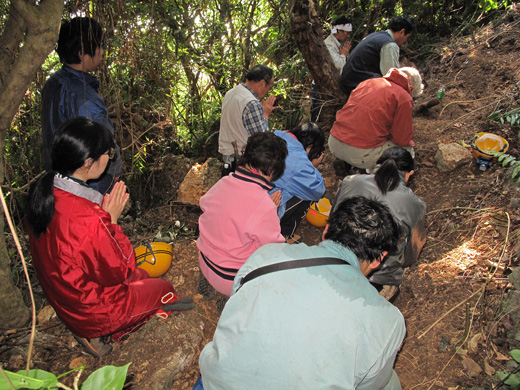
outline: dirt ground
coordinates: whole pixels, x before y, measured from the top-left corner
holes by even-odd
[[[466,389],[479,386],[486,389],[498,382],[492,372],[505,369],[512,347],[505,333],[513,327],[507,314],[503,314],[502,305],[505,295],[512,287],[506,276],[518,265],[518,251],[514,249],[518,236],[520,217],[517,205],[520,195],[515,187],[507,185],[506,169],[495,164],[485,172],[479,171],[474,161],[445,174],[438,170],[434,157],[439,143],[467,143],[477,132],[488,131],[502,136],[510,142],[509,153],[518,156],[518,129],[488,121],[488,115],[499,109],[518,107],[520,82],[520,14],[512,11],[503,20],[483,28],[471,36],[456,38],[436,50],[427,66],[420,68],[427,88],[417,104],[432,100],[441,86],[445,85],[445,95],[440,104],[414,117],[417,169],[410,186],[427,204],[427,223],[428,239],[418,263],[407,270],[400,294],[395,303],[406,319],[407,335],[395,367],[404,389]],[[169,201],[165,206],[139,213],[139,217],[126,217],[122,224],[133,243],[137,244],[156,235],[159,224],[163,232],[172,232],[176,234],[174,264],[165,277],[173,283],[179,294],[193,296],[197,305],[193,312],[181,314],[167,321],[183,321],[194,328],[201,329],[201,337],[193,359],[185,364],[174,380],[171,389],[191,389],[198,376],[197,356],[201,349],[211,338],[219,317],[214,300],[206,301],[197,293],[196,284],[198,275],[195,227],[199,212],[198,207]],[[38,329],[48,337],[36,345],[33,360],[34,366],[58,373],[67,371],[74,359],[82,358],[88,373],[105,364],[121,364],[119,357],[133,347],[133,338],[117,346],[114,354],[100,360],[82,354],[80,348],[74,345],[69,332],[55,319]],[[24,350],[23,336],[30,330],[4,331],[0,343],[0,359],[8,370],[15,371],[24,367],[24,358],[19,354],[12,354],[13,349]],[[328,151],[320,169],[326,181],[328,191],[333,197],[342,179],[335,176],[332,167],[333,158]],[[140,389],[139,383],[147,369],[145,364],[131,364],[126,388]],[[304,221],[298,231],[307,244],[317,244],[322,232]],[[150,339],[155,348],[153,355],[139,357],[153,366],[155,354],[168,353],[170,346],[165,346],[162,340]],[[164,199],[175,199],[174,191]]]

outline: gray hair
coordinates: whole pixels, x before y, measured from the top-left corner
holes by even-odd
[[[410,67],[403,67],[398,69],[407,75],[410,84],[412,88],[411,95],[414,98],[419,96],[422,94],[424,86],[422,83],[422,79],[420,73],[416,68]]]

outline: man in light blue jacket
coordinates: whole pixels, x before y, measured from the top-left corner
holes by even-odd
[[[270,194],[281,191],[281,202],[278,208],[278,215],[281,220],[281,234],[286,237],[291,237],[305,215],[311,203],[320,199],[325,194],[325,185],[322,176],[316,167],[322,162],[325,138],[323,132],[316,123],[308,122],[289,131],[283,131],[275,130],[275,135],[287,141],[288,155],[285,162],[286,166],[284,173],[278,180],[274,181],[274,187]]]
[[[284,389],[313,390],[321,389],[394,390],[401,389],[400,382],[392,367],[406,331],[403,317],[398,309],[386,301],[368,281],[366,276],[380,265],[387,253],[396,249],[400,231],[388,208],[380,203],[363,197],[353,197],[340,204],[330,218],[324,234],[324,241],[317,246],[278,244],[268,244],[256,250],[239,271],[234,281],[233,292],[222,313],[213,339],[201,352],[199,362],[202,378],[195,388],[210,390],[251,390]],[[311,260],[319,263],[298,268],[289,268],[301,259],[305,262]],[[283,269],[274,271],[264,267],[273,264]]]

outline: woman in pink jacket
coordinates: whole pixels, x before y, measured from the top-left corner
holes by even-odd
[[[199,220],[200,235],[197,241],[199,252],[199,264],[202,274],[215,289],[226,296],[230,296],[234,278],[238,270],[255,250],[265,244],[285,242],[284,238],[281,234],[280,222],[276,212],[281,196],[280,192],[273,194],[273,200],[268,193],[274,186],[271,182],[279,178],[284,172],[287,153],[286,141],[267,131],[266,133],[255,133],[249,137],[244,154],[239,162],[239,166],[234,173],[221,179],[200,199],[200,206],[203,212]]]

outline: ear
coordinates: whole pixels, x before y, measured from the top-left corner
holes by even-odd
[[[322,241],[326,240],[325,239],[325,236],[328,231],[329,227],[329,224],[326,224],[325,228],[322,235]]]
[[[371,269],[375,269],[379,267],[382,261],[388,254],[388,252],[387,251],[383,251],[380,256],[380,257],[369,263]]]
[[[88,170],[90,169],[94,162],[94,160],[90,157],[86,159],[83,165],[83,169],[84,168]]]

